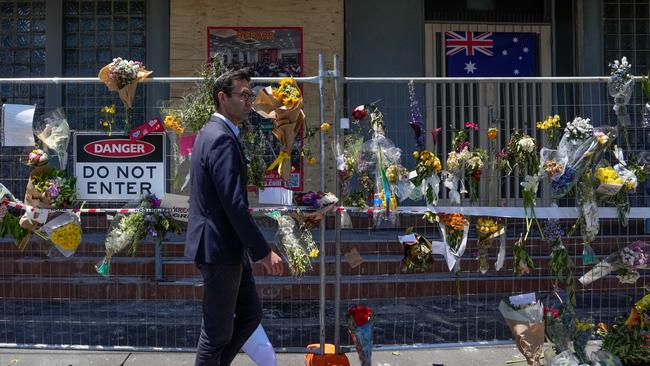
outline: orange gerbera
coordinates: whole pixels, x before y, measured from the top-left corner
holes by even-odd
[[[454,231],[464,231],[465,221],[464,215],[457,213],[453,213],[451,214],[439,214],[440,219],[445,226],[445,227]]]

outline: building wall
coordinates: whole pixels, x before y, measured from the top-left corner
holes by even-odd
[[[344,55],[343,12],[343,0],[323,1],[318,0],[296,1],[286,1],[270,0],[261,2],[209,1],[204,0],[190,1],[170,0],[170,76],[192,76],[207,58],[207,26],[241,26],[280,27],[284,26],[303,27],[303,48],[304,76],[314,76],[318,74],[319,53],[324,55],[327,69],[333,69],[332,60],[334,54],[338,54],[342,59]],[[305,84],[304,89],[306,122],[308,127],[316,127],[321,124],[319,112],[319,93],[317,84]],[[318,190],[320,185],[320,165],[305,165],[304,190]],[[333,190],[334,166],[331,159],[327,162],[326,185],[329,190]],[[333,115],[331,94],[328,94],[325,120],[332,121]],[[312,148],[317,150],[320,143],[317,138],[311,142]],[[327,141],[327,155],[332,152]],[[172,88],[172,94],[177,93],[178,89]]]

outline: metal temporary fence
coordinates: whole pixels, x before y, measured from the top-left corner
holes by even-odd
[[[512,338],[497,310],[499,300],[511,294],[535,290],[544,299],[552,289],[552,278],[547,268],[549,249],[534,229],[526,246],[537,266],[522,278],[511,274],[514,265],[510,247],[525,227],[519,188],[519,177],[495,177],[490,188],[487,179],[482,179],[478,201],[451,208],[442,188],[438,212],[460,211],[469,216],[501,216],[507,229],[508,250],[503,270],[479,274],[476,258],[476,234],[472,228],[468,248],[463,258],[459,277],[451,273],[438,255],[429,271],[413,273],[401,270],[403,251],[396,238],[409,227],[433,241],[441,240],[437,226],[420,220],[425,209],[420,202],[403,201],[392,220],[383,220],[372,210],[342,207],[313,233],[322,253],[311,271],[301,278],[266,276],[260,266],[253,267],[265,315],[263,324],[273,345],[280,351],[306,351],[303,346],[312,343],[352,344],[346,332],[345,315],[349,306],[360,304],[374,308],[374,343],[386,348],[443,346],[479,343],[501,343]],[[200,276],[191,262],[183,258],[183,236],[174,237],[160,245],[143,243],[134,257],[116,256],[110,278],[99,277],[92,266],[101,259],[108,216],[120,207],[109,203],[93,203],[94,212],[84,211],[84,241],[74,258],[57,257],[47,244],[35,240],[25,252],[19,252],[10,242],[2,242],[2,309],[4,316],[0,323],[0,345],[7,347],[70,347],[94,349],[192,350],[200,330],[201,300]],[[384,114],[388,136],[403,152],[402,164],[412,166],[413,132],[407,124],[411,117],[407,83],[413,79],[426,126],[427,148],[445,161],[453,131],[462,128],[465,121],[479,122],[480,130],[471,134],[471,144],[487,147],[486,130],[493,125],[500,128],[497,146],[504,147],[513,128],[520,128],[535,137],[542,138],[533,123],[557,112],[565,123],[576,115],[590,117],[596,126],[614,123],[605,78],[353,78],[340,76],[336,56],[333,70],[326,70],[323,56],[319,58],[319,75],[299,79],[307,95],[319,95],[318,120],[335,120],[334,143],[341,141],[346,131],[340,129],[340,117],[347,117],[354,106],[376,101]],[[64,107],[78,130],[91,130],[98,107],[116,100],[96,78],[32,78],[28,79],[0,79],[0,85],[56,85],[67,96]],[[620,286],[613,275],[584,288],[577,285],[578,313],[595,321],[610,321],[646,292],[650,284],[645,274],[633,285]],[[644,186],[631,198],[632,208],[627,228],[617,224],[615,208],[601,208],[601,233],[592,246],[600,259],[629,242],[646,237],[645,219],[648,215]],[[28,169],[20,163],[24,149],[2,147],[1,182],[18,195],[25,186]],[[552,208],[548,190],[541,189],[537,214],[540,220],[555,216],[567,230],[578,215],[572,199],[560,200],[558,208]],[[189,86],[199,78],[153,78],[145,80],[146,98],[135,102],[141,115],[159,105],[160,101],[146,99],[150,90],[180,85]],[[638,127],[639,98],[632,100],[631,151],[646,151],[647,132]],[[574,271],[577,278],[591,267],[582,263],[582,240],[577,232],[563,240],[576,264]],[[253,213],[269,241],[275,237],[275,223],[262,214],[270,208],[255,208]],[[333,160],[321,131],[320,162]],[[339,187],[325,187],[325,164],[320,164],[320,190]],[[331,95],[333,116],[327,116],[326,102]],[[273,82],[278,78],[253,78],[258,83]],[[498,247],[496,243],[489,253],[493,265]],[[434,142],[431,132],[441,127],[440,137]],[[349,217],[352,227],[342,224],[342,217]],[[81,98],[95,99],[95,103],[82,103]],[[333,88],[329,94],[326,88],[331,78]]]

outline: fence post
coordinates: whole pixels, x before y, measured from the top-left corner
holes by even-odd
[[[340,354],[340,293],[341,271],[341,212],[337,209],[335,212],[335,275],[334,312],[335,316],[334,321],[334,333],[335,353]],[[334,84],[333,102],[334,116],[334,146],[338,146],[339,143],[342,143],[340,137],[341,129],[340,131],[339,92],[339,70],[338,66],[339,60],[338,55],[333,54],[333,71],[332,75]],[[338,171],[335,173],[335,194],[339,198],[338,207],[342,206],[342,201]]]
[[[325,300],[326,290],[325,235],[325,220],[321,220],[320,225],[320,285],[319,308],[320,354],[325,355]],[[325,117],[325,71],[324,58],[323,54],[319,54],[319,69],[318,73],[320,105],[320,121],[322,122]],[[320,130],[320,189],[323,193],[325,190],[324,176],[325,170],[324,168],[325,154],[324,131]]]

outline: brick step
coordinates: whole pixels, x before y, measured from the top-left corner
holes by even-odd
[[[0,276],[10,277],[15,276],[24,276],[39,277],[44,279],[54,277],[89,277],[98,276],[94,266],[103,258],[99,257],[83,257],[75,256],[70,258],[59,257],[46,259],[35,257],[13,258],[0,258]],[[400,276],[414,271],[401,271],[402,255],[366,255],[360,265],[354,268],[348,266],[346,258],[341,258],[341,275],[391,275]],[[128,276],[145,278],[155,278],[155,259],[151,257],[114,257],[111,262],[110,271],[110,276]],[[200,273],[192,261],[176,258],[163,260],[163,279],[168,281],[191,277],[200,277]],[[548,267],[549,261],[549,256],[532,256],[536,268],[535,275],[549,275]],[[449,272],[447,264],[441,256],[434,256],[433,265],[427,270],[416,273],[444,273]],[[463,272],[479,272],[479,262],[468,253],[462,259],[461,268]],[[512,257],[506,257],[503,269],[497,273],[511,277],[514,264]],[[330,276],[335,274],[335,258],[331,256],[326,256],[326,274]],[[305,274],[308,276],[319,276],[320,270],[320,261],[315,259],[312,263],[312,269]],[[265,276],[266,272],[260,263],[253,263],[253,272],[255,276]],[[496,250],[489,258],[490,268],[489,273],[495,272]],[[572,259],[578,268],[577,272],[582,272],[582,259],[579,255]],[[287,270],[284,276],[290,276]]]
[[[199,279],[195,278],[166,282],[157,282],[136,277],[49,278],[19,277],[8,279],[0,278],[0,299],[73,299],[96,300],[199,300],[203,297]],[[354,276],[342,276],[341,281],[341,298],[345,300],[370,298],[379,299],[406,298],[415,298],[431,296],[455,296],[457,292],[456,277],[450,273],[418,274],[401,275],[398,282],[394,275]],[[552,287],[552,278],[544,276],[529,276],[506,278],[462,273],[458,283],[461,295],[484,294],[488,295],[538,291],[549,291]],[[284,277],[257,277],[256,282],[258,293],[263,300],[317,300],[320,295],[319,277],[309,276],[299,279]],[[578,292],[597,290],[631,291],[648,282],[647,278],[640,279],[636,286],[620,284],[613,275],[598,281],[585,289],[577,282],[576,287]],[[334,280],[329,278],[325,290],[327,299],[334,300]]]
[[[404,232],[390,231],[378,231],[371,234],[367,231],[362,230],[355,232],[351,239],[344,237],[341,243],[341,253],[345,253],[354,248],[363,255],[370,254],[388,254],[397,255],[402,253],[402,247],[396,237]],[[23,257],[27,256],[40,257],[47,257],[48,253],[53,249],[51,244],[35,237],[24,251],[18,250],[14,244],[6,239],[0,239],[0,257]],[[632,235],[600,235],[591,245],[598,255],[607,255],[616,249],[634,240],[642,240],[650,242],[650,235]],[[104,242],[105,238],[105,233],[84,234],[84,240],[76,251],[75,256],[103,256],[105,252]],[[163,257],[184,257],[184,236],[172,236],[163,246]],[[551,244],[537,238],[531,237],[525,244],[531,255],[546,255],[550,252]],[[135,257],[152,257],[155,253],[155,242],[148,240],[139,244],[135,253]],[[564,244],[570,252],[580,254],[582,250],[582,240],[577,236],[563,239]],[[332,235],[328,232],[325,250],[325,255],[334,255],[336,250]],[[441,240],[437,231],[421,231],[429,239],[435,241]],[[471,235],[468,242],[468,250],[476,250],[477,237]],[[518,236],[508,238],[508,249],[517,240]],[[129,256],[128,248],[115,255],[117,257]],[[315,234],[314,239],[319,240],[319,236]],[[497,246],[499,241],[495,241],[493,246]]]

